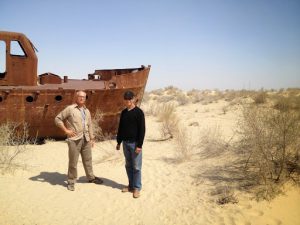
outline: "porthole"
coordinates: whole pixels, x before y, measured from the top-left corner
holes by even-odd
[[[33,102],[34,99],[33,96],[27,96],[26,99],[27,102]]]
[[[59,102],[60,101],[62,100],[62,96],[61,95],[57,95],[56,97],[55,95],[55,100]]]

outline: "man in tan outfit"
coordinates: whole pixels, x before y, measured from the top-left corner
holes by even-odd
[[[93,132],[91,116],[90,111],[86,108],[85,104],[86,98],[86,93],[83,91],[76,91],[76,100],[75,104],[68,106],[56,116],[55,120],[55,124],[64,131],[67,136],[67,141],[69,149],[69,155],[68,178],[68,190],[73,191],[75,190],[75,184],[77,177],[77,166],[79,155],[80,153],[82,160],[86,175],[90,183],[102,184],[103,180],[98,177],[94,176],[93,172],[92,163],[92,156],[91,149],[94,145],[94,136]]]

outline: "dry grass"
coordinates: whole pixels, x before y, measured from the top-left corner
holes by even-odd
[[[143,95],[142,101],[140,102],[145,103],[146,103],[150,101],[151,98],[150,93],[145,91]]]
[[[176,149],[176,157],[178,162],[183,162],[188,161],[190,160],[195,149],[195,146],[192,145],[191,139],[191,135],[189,135],[188,130],[188,129],[179,123],[178,122],[177,128],[175,134],[175,138],[174,140],[177,148]]]
[[[243,113],[243,117],[239,124],[239,131],[240,139],[236,149],[243,153],[245,161],[245,172],[255,174],[258,183],[263,185],[261,188],[261,196],[267,199],[272,197],[275,189],[274,186],[274,182],[279,183],[285,182],[295,175],[299,177],[300,160],[299,156],[300,150],[300,120],[299,113],[291,110],[280,111],[272,108],[262,107],[254,105],[250,107],[245,107]]]
[[[95,137],[95,140],[98,141],[102,141],[106,139],[106,135],[104,134],[100,125],[100,124],[103,120],[103,112],[99,109],[97,109],[95,113],[92,117],[92,124]]]
[[[157,109],[158,107],[156,102],[153,102],[149,103],[144,103],[146,104],[142,103],[141,109],[142,108],[146,116],[147,115],[152,116],[156,116],[157,114]]]
[[[165,89],[161,89],[159,95],[155,95],[156,100],[152,99],[151,106],[152,115],[157,116],[161,124],[161,136],[171,138],[175,145],[176,157],[176,162],[182,162],[191,160],[195,156],[200,156],[201,160],[208,158],[218,157],[225,153],[231,154],[233,158],[224,168],[220,168],[220,173],[216,172],[217,176],[211,177],[212,180],[224,182],[223,184],[231,186],[233,182],[239,190],[249,190],[260,199],[270,199],[277,195],[280,191],[282,184],[291,180],[296,182],[300,182],[300,112],[300,89],[290,89],[277,91],[273,90],[268,91],[263,89],[259,91],[249,90],[227,90],[223,92],[218,90],[198,90],[194,89],[186,93],[186,94],[178,89],[171,86]],[[237,134],[228,140],[223,138],[220,126],[204,128],[200,131],[197,140],[188,140],[192,136],[189,131],[179,120],[175,111],[175,106],[181,105],[177,100],[176,96],[180,96],[182,93],[188,98],[188,102],[197,103],[204,105],[210,104],[218,101],[222,99],[229,103],[221,109],[223,114],[227,113],[230,107],[237,105],[235,108],[239,110],[241,105],[245,105]],[[223,188],[218,197],[217,204],[236,203],[237,199],[234,193],[227,188]],[[199,141],[193,145],[192,141]],[[170,101],[174,103],[172,107]],[[157,105],[159,102],[164,104]],[[200,154],[192,154],[196,152]]]
[[[266,92],[262,91],[259,92],[255,95],[253,99],[254,99],[255,104],[262,104],[266,103],[267,96]]]
[[[164,88],[164,92],[168,95],[177,95],[175,94],[182,91],[180,89],[176,87],[171,85],[172,86],[168,86]]]
[[[161,124],[160,132],[163,139],[173,138],[178,126],[179,119],[175,113],[175,105],[173,104],[163,104],[157,109],[158,115],[157,113],[158,121],[162,123]]]
[[[203,105],[207,105],[215,102],[215,103],[219,101],[220,100],[225,99],[225,96],[223,92],[218,90],[212,90],[214,91],[206,90],[201,91],[197,90],[194,89],[188,92],[187,91],[187,95],[190,98],[192,103],[202,103]]]
[[[151,95],[158,96],[164,95],[163,94],[163,89],[158,89],[154,90],[148,93]]]
[[[201,91],[195,89],[191,89],[193,90],[187,92],[187,96],[191,99],[191,102],[195,104],[195,103],[199,103],[199,102],[203,101],[204,97]]]
[[[238,200],[236,194],[235,194],[233,189],[228,187],[229,186],[226,186],[222,187],[218,187],[217,190],[210,194],[215,195],[219,196],[218,197],[216,202],[218,203],[216,204],[222,205],[231,203],[234,204],[238,203]]]
[[[170,103],[168,104],[162,104],[158,106],[156,110],[157,114],[156,115],[160,124],[160,130],[161,138],[155,141],[164,141],[169,139],[173,139],[175,143],[176,147],[176,162],[183,162],[189,160],[191,156],[191,154],[194,148],[191,144],[190,136],[186,127],[183,126],[180,122],[180,121],[175,112],[175,105]]]
[[[290,95],[285,97],[285,96],[276,95],[275,97],[274,95],[272,99],[274,103],[273,104],[275,109],[277,109],[281,111],[294,110],[300,111],[300,95],[294,95],[296,96]]]
[[[223,136],[221,129],[219,125],[215,125],[214,127],[210,127],[204,128],[203,129],[199,131],[199,139],[197,145],[198,148],[202,149],[201,154],[200,154],[202,158],[210,158],[214,157],[219,156],[227,150],[229,149],[232,138],[229,140],[227,142]]]
[[[12,173],[18,168],[23,166],[18,162],[18,158],[21,154],[25,153],[27,149],[28,139],[28,133],[27,124],[7,123],[0,126],[0,169],[1,173]]]
[[[178,94],[176,96],[176,100],[180,106],[188,104],[190,101],[189,97],[184,93],[182,92],[178,92]]]
[[[226,105],[222,107],[222,113],[225,115],[229,110],[230,106],[228,105]]]
[[[173,102],[178,104],[179,105],[184,105],[189,103],[190,102],[190,98],[185,94],[185,92],[175,87],[171,86],[170,86],[163,89],[159,89],[149,92],[149,100],[155,101],[158,103],[168,103]]]

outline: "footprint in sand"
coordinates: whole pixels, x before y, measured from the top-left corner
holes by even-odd
[[[253,210],[248,214],[251,216],[255,217],[259,216],[263,216],[264,214],[264,212],[259,210]]]
[[[275,225],[283,225],[282,221],[277,219],[272,218],[268,218],[266,221],[266,224]]]
[[[252,209],[252,205],[248,204],[249,205],[241,205],[242,209],[246,209],[247,210],[248,209]]]

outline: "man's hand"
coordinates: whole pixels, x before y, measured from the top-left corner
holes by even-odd
[[[142,150],[142,148],[136,147],[135,153],[139,154]]]
[[[68,138],[71,137],[72,137],[76,136],[76,132],[74,132],[74,131],[70,129],[66,129],[65,132]]]
[[[94,140],[90,140],[91,146],[93,148],[95,144],[95,141]]]
[[[120,150],[120,145],[118,144],[117,143],[116,150]]]

